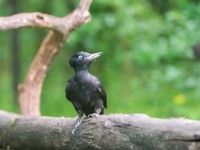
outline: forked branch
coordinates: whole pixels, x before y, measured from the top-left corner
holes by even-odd
[[[42,86],[50,65],[53,59],[65,42],[67,38],[71,32],[90,20],[89,8],[91,4],[92,0],[81,0],[79,6],[72,12],[68,15],[64,17],[60,18],[53,16],[37,12],[31,13],[27,13],[17,14],[12,16],[6,17],[0,17],[0,30],[7,30],[19,28],[24,27],[33,27],[48,28],[52,29],[48,34],[42,43],[31,65],[27,74],[24,82],[19,87],[19,91],[18,98],[20,106],[21,113],[24,115],[36,115],[36,116],[40,115],[40,97],[42,89]]]

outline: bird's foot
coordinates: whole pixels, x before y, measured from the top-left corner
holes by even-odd
[[[75,130],[76,132],[77,128],[73,128],[72,131],[72,135],[75,135]]]
[[[81,117],[84,119],[88,118],[88,116],[83,116],[85,117]]]
[[[79,122],[79,124],[75,124],[74,128],[72,130],[72,134],[75,135],[75,132],[78,128],[80,124]]]
[[[72,134],[74,135],[76,130],[77,130],[80,125],[82,121],[82,117],[79,117],[75,122],[74,128],[72,130]]]
[[[89,114],[88,117],[89,118],[93,117],[98,118],[99,116],[99,114],[97,113],[91,113],[93,114]]]

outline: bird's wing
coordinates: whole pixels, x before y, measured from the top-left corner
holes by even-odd
[[[70,89],[72,80],[68,80],[66,84],[65,91],[66,97],[70,102],[71,97],[70,92],[71,94],[71,89],[70,91],[71,87]]]
[[[98,87],[98,90],[100,94],[101,99],[102,97],[103,103],[105,108],[107,108],[107,95],[105,90],[102,84],[100,83]]]

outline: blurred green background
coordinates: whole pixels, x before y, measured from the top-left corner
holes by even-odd
[[[41,99],[41,109],[42,115],[55,116],[64,116],[69,117],[76,116],[76,113],[70,102],[65,99],[64,87],[66,82],[73,74],[73,70],[69,67],[68,62],[71,55],[79,51],[97,52],[101,51],[105,53],[95,62],[90,66],[90,71],[101,79],[108,94],[108,108],[105,113],[144,113],[154,117],[166,118],[167,117],[185,117],[191,119],[200,119],[200,62],[195,59],[192,49],[193,45],[200,41],[200,0],[183,0],[179,1],[173,0],[120,0],[98,1],[94,0],[91,7],[92,20],[71,34],[67,42],[55,59],[49,71],[44,83]],[[18,104],[16,98],[16,84],[23,82],[31,62],[48,30],[35,28],[23,28],[16,30],[0,32],[0,109],[19,113]],[[61,17],[72,11],[80,1],[68,0],[33,0],[0,0],[0,16],[8,16],[15,13],[24,12],[42,12]]]

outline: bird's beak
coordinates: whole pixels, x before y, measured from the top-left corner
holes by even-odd
[[[92,61],[99,57],[104,53],[102,52],[97,52],[99,53],[94,53],[89,55],[87,58],[87,59]]]

